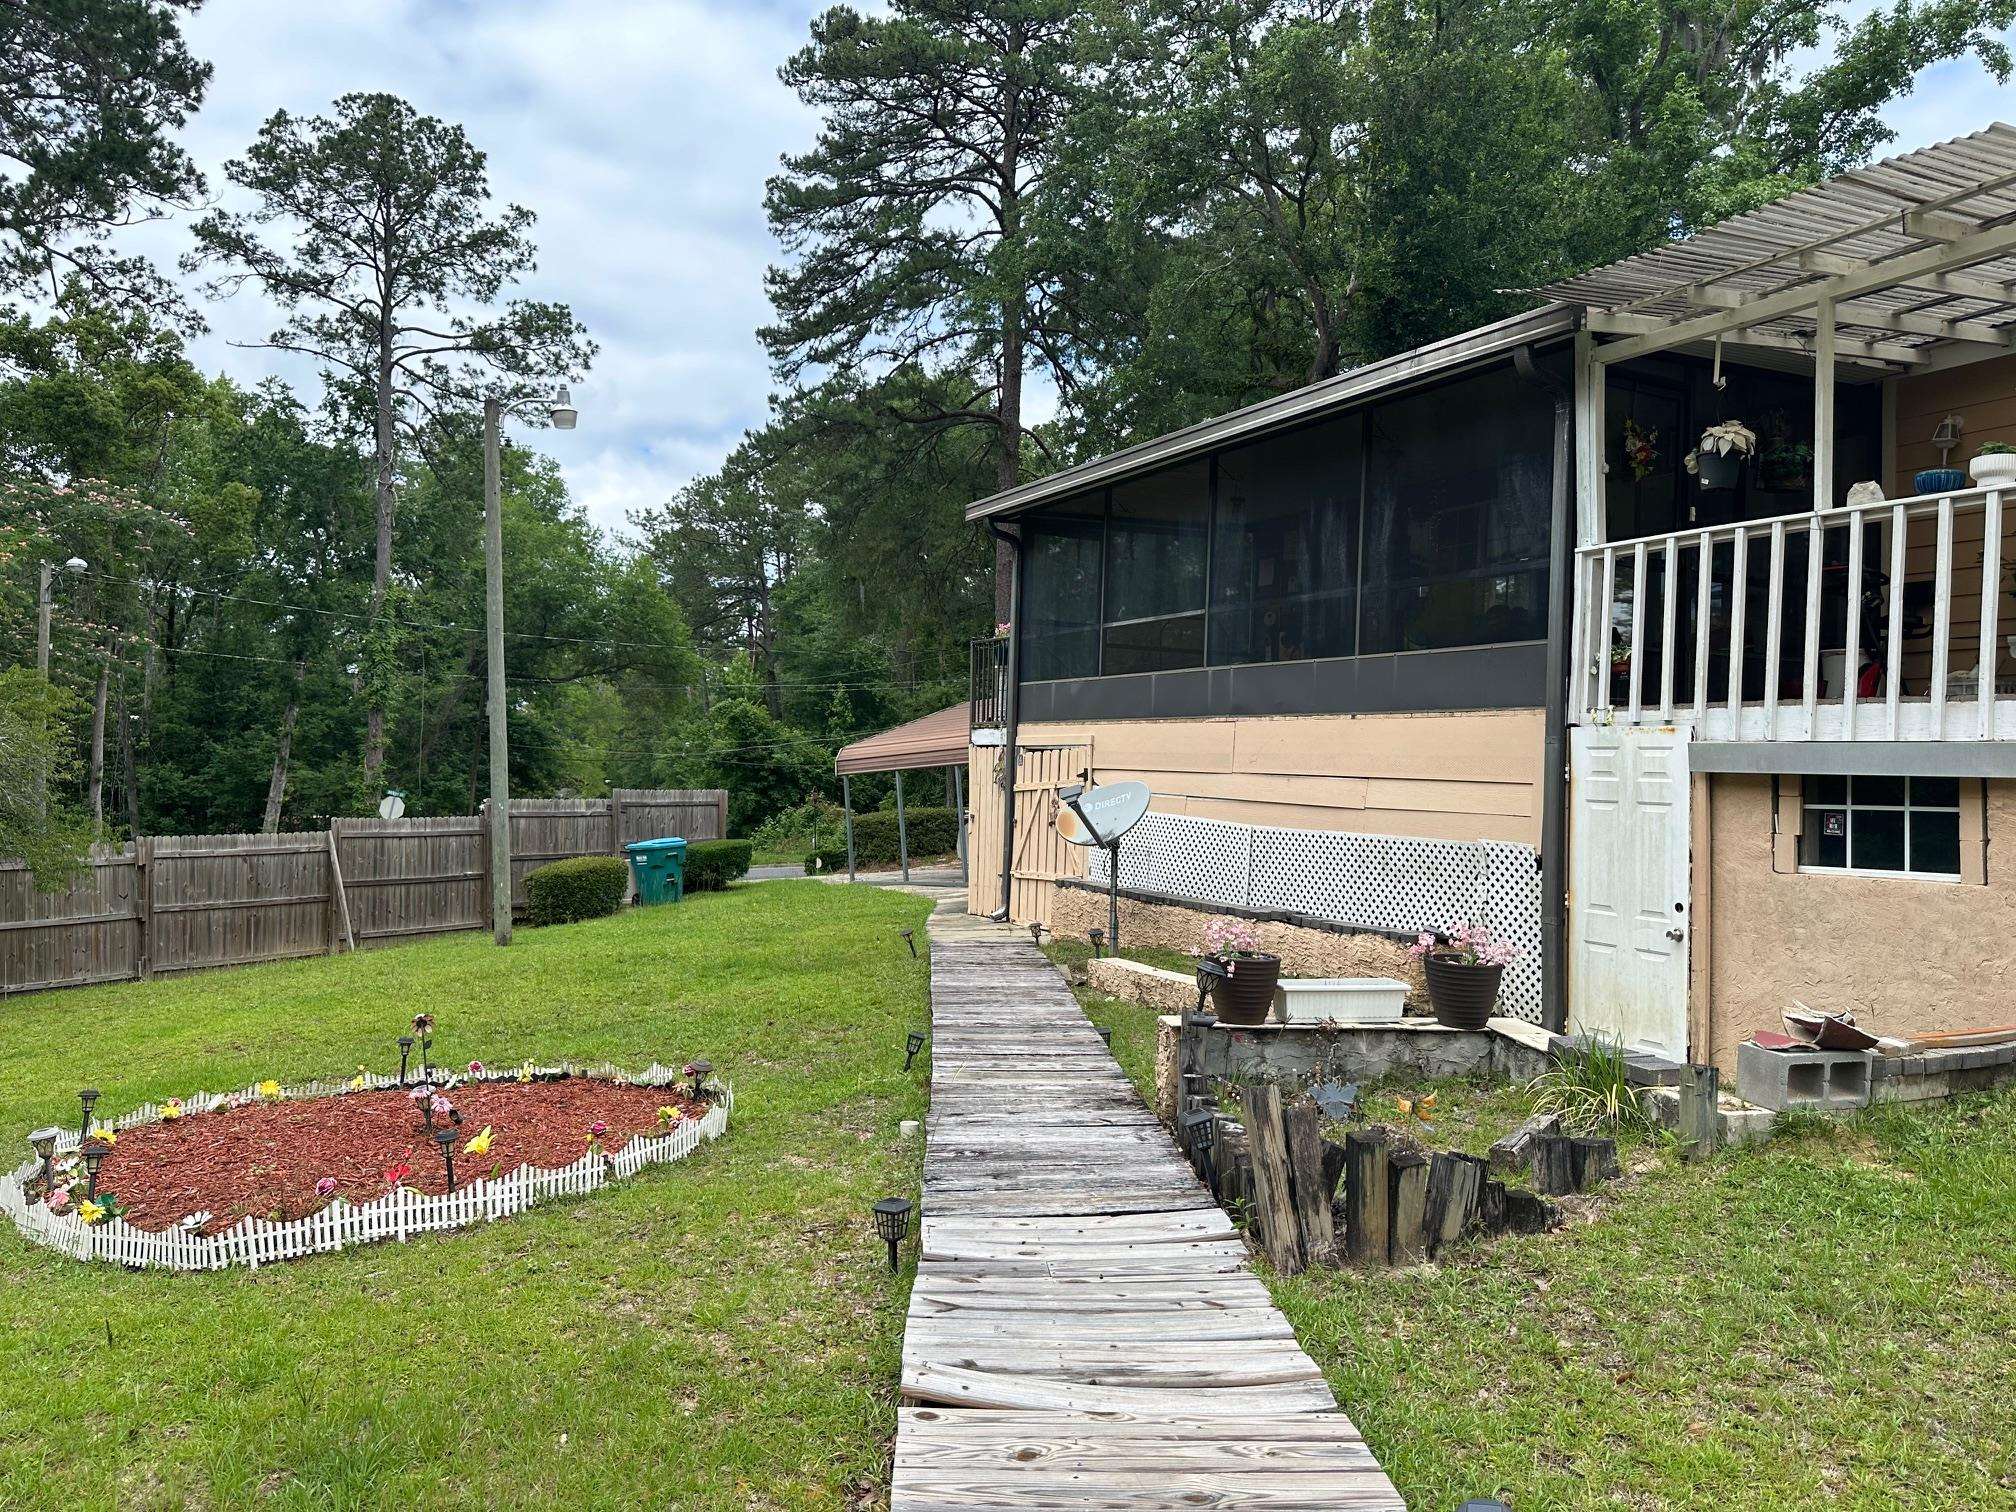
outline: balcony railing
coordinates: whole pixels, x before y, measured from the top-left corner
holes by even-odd
[[[1008,641],[1005,636],[973,639],[970,644],[969,697],[969,722],[972,729],[1001,727],[1005,720],[1008,691]]]
[[[2016,679],[1997,676],[2006,628],[2016,616],[2005,611],[2005,498],[1999,489],[1976,489],[1732,524],[1581,548],[1576,563],[1572,702],[1578,720],[1643,724],[1693,723],[1703,739],[1731,741],[1966,740],[2016,738]]]

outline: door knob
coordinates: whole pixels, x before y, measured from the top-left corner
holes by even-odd
[[[1677,943],[1683,940],[1684,936],[1682,929],[1674,928],[1666,931],[1666,936],[1669,940]]]

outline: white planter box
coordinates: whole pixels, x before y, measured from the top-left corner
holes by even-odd
[[[1327,979],[1284,979],[1277,984],[1274,1015],[1283,1022],[1393,1023],[1403,1018],[1409,985],[1401,980],[1382,978],[1335,978]]]

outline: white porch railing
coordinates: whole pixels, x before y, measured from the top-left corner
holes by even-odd
[[[2016,682],[1995,677],[2003,637],[2004,493],[1998,489],[1974,489],[1819,512],[1801,513],[1580,548],[1576,556],[1571,699],[1578,722],[1694,723],[1701,739],[1729,741],[1966,740],[2016,738]],[[1955,541],[1978,517],[1980,562],[1961,562]]]

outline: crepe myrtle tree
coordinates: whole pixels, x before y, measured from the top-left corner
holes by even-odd
[[[249,211],[215,210],[194,226],[197,248],[184,259],[185,270],[215,269],[206,292],[223,297],[255,284],[287,312],[287,320],[259,346],[307,354],[321,363],[333,403],[368,421],[374,442],[375,554],[363,678],[368,712],[364,762],[367,783],[375,782],[384,760],[386,688],[393,626],[383,622],[393,574],[393,536],[401,447],[489,396],[536,424],[554,384],[580,378],[597,350],[567,305],[504,296],[535,265],[534,212],[513,203],[493,213],[486,158],[458,126],[422,114],[387,93],[351,93],[338,98],[330,116],[272,115],[244,155],[225,164],[226,177],[256,198]]]

